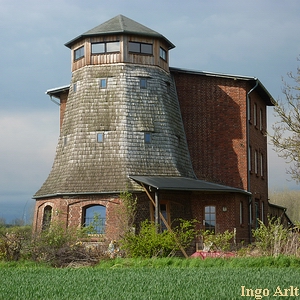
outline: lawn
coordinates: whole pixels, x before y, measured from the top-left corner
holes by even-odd
[[[199,259],[180,260],[176,259],[136,260],[119,260],[106,262],[95,267],[69,268],[57,269],[30,263],[0,263],[0,299],[28,299],[32,300],[39,299],[98,299],[137,300],[150,299],[161,300],[218,299],[262,299],[274,299],[274,292],[278,296],[282,296],[286,299],[297,299],[297,292],[296,288],[300,287],[300,261],[296,259],[279,258],[279,259],[265,258],[267,259],[210,259],[203,261]],[[253,292],[251,298],[250,288]]]

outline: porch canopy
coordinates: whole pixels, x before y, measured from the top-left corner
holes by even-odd
[[[141,185],[146,185],[155,188],[156,190],[167,191],[195,191],[210,192],[233,193],[240,193],[248,195],[251,195],[251,193],[245,190],[231,187],[223,185],[213,183],[202,180],[184,177],[176,177],[154,176],[130,176],[128,177],[135,181]]]

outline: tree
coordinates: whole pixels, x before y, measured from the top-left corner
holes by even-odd
[[[285,97],[285,101],[279,100],[276,104],[274,109],[275,115],[279,120],[272,127],[274,131],[273,135],[270,135],[272,144],[274,145],[275,149],[279,156],[285,159],[287,163],[290,163],[290,166],[286,173],[290,174],[292,179],[299,183],[300,181],[300,68],[298,65],[296,74],[291,72],[287,73],[288,81],[283,79],[283,93]]]

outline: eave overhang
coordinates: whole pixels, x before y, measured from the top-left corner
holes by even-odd
[[[251,195],[251,193],[245,190],[227,186],[196,179],[184,177],[176,177],[154,176],[137,176],[131,175],[128,177],[141,185],[146,185],[160,191],[175,191],[198,192],[202,192],[225,193],[239,193],[247,195]]]

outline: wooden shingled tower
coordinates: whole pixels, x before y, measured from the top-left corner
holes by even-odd
[[[50,220],[61,220],[67,227],[87,224],[87,212],[89,208],[98,205],[105,209],[105,234],[110,237],[116,236],[115,207],[120,204],[119,193],[125,191],[142,192],[141,187],[129,178],[133,175],[154,176],[194,177],[188,150],[177,97],[175,83],[169,71],[169,50],[175,46],[162,35],[122,15],[118,15],[106,22],[78,36],[65,45],[71,49],[72,63],[72,78],[69,86],[50,90],[48,94],[59,99],[60,103],[61,124],[59,140],[53,165],[50,174],[42,186],[35,194],[36,204],[34,220],[34,229],[38,231],[47,226]]]

